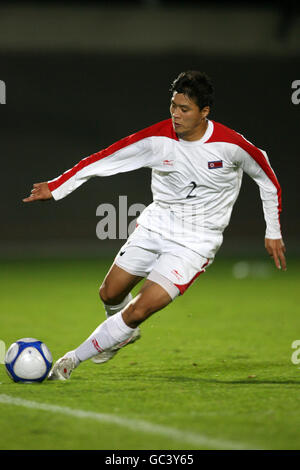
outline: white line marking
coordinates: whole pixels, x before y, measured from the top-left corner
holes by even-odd
[[[91,419],[99,422],[117,425],[135,432],[140,432],[158,435],[184,443],[191,444],[199,448],[202,446],[217,449],[232,449],[236,450],[253,449],[250,446],[230,441],[216,439],[192,432],[180,430],[162,425],[155,424],[141,420],[131,419],[110,414],[106,414],[69,408],[70,407],[60,406],[37,402],[14,397],[4,394],[0,394],[0,403],[44,411],[58,414],[57,413],[83,419]]]

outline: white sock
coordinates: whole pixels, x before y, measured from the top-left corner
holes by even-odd
[[[122,313],[121,311],[111,316],[97,327],[95,331],[75,350],[76,357],[81,361],[87,360],[101,352],[110,348],[130,338],[134,331],[134,330],[126,325],[122,317]]]
[[[129,293],[121,303],[117,305],[108,305],[104,303],[103,304],[105,309],[106,317],[108,318],[113,315],[124,309],[133,298],[131,293]]]

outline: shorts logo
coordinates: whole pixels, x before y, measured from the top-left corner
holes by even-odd
[[[221,168],[223,167],[223,161],[221,160],[217,161],[214,161],[208,162],[208,169],[212,169]]]
[[[172,269],[172,272],[176,277],[178,280],[181,280],[182,276],[178,271],[174,269],[173,271]]]

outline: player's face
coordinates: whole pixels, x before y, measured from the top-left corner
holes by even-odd
[[[207,106],[200,110],[197,104],[185,94],[174,92],[174,93],[171,99],[170,111],[172,119],[173,127],[179,137],[185,140],[198,140],[203,134],[203,130],[206,129],[206,119],[205,119],[209,112],[209,107]]]

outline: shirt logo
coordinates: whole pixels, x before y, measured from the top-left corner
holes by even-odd
[[[223,161],[221,160],[217,160],[219,161],[214,161],[208,162],[208,169],[212,169],[221,168],[223,167]]]

